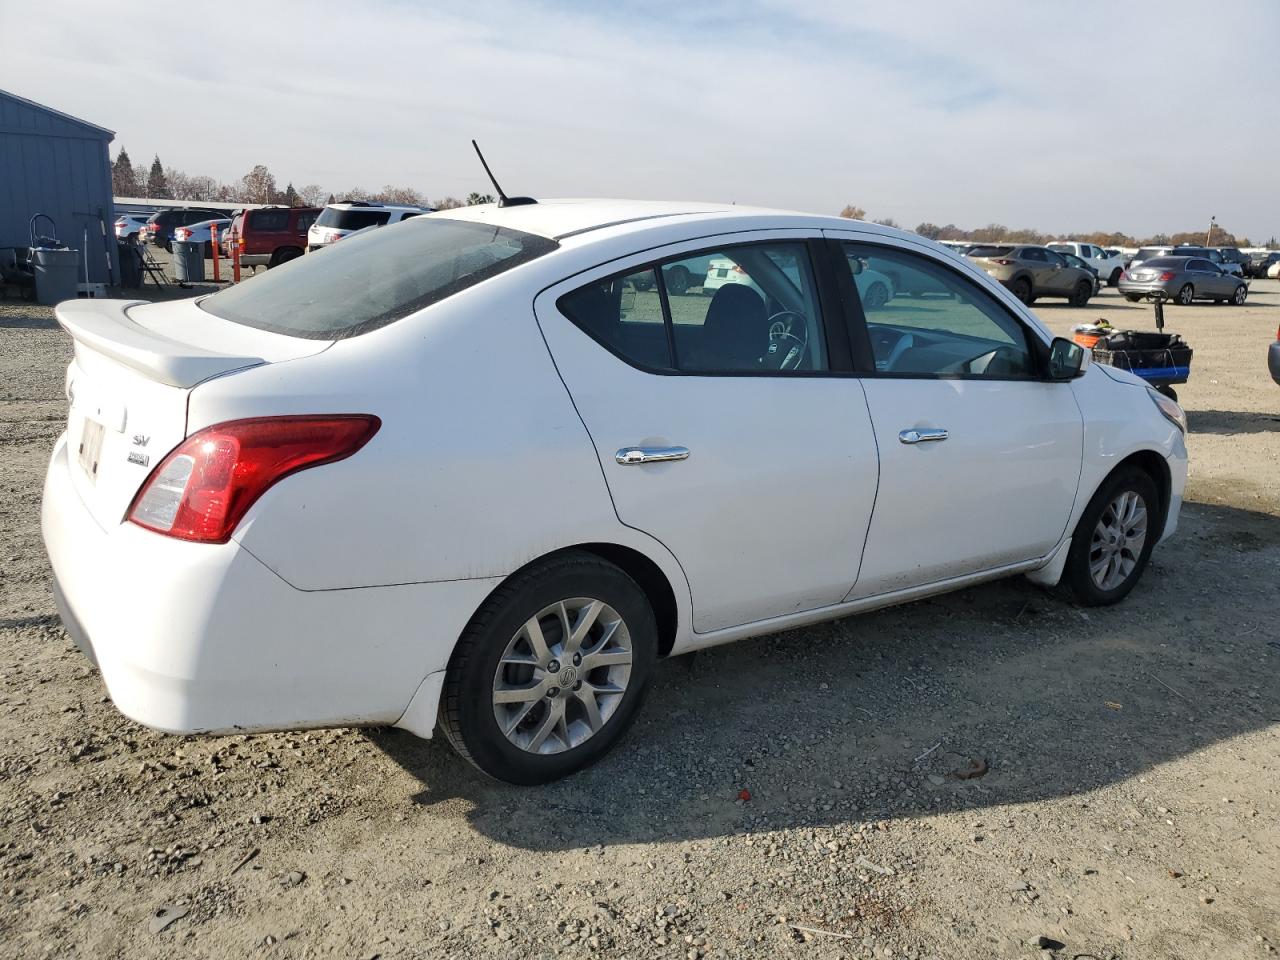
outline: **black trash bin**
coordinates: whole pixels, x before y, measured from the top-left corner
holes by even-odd
[[[117,245],[121,276],[121,287],[125,289],[140,289],[143,284],[143,274],[141,262],[141,252],[136,243],[125,240],[120,240]]]

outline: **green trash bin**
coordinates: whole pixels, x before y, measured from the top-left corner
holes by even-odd
[[[79,251],[74,249],[35,247],[30,251],[37,301],[45,305],[54,305],[65,300],[74,299],[78,296],[79,270]]]
[[[174,276],[177,281],[181,283],[203,282],[205,278],[204,271],[204,243],[200,241],[176,241],[172,241],[172,257]]]

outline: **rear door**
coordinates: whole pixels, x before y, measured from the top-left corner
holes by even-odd
[[[925,585],[1037,559],[1049,553],[1063,537],[1075,498],[1082,460],[1083,424],[1070,384],[1045,382],[1037,376],[1032,337],[1038,336],[990,291],[920,246],[856,232],[831,231],[842,242],[845,262],[880,272],[923,273],[929,285],[947,292],[920,298],[899,297],[875,307],[860,298],[863,325],[854,332],[853,355],[859,356],[859,336],[872,360],[863,380],[880,456],[879,491],[853,599]]]
[[[620,521],[660,540],[677,558],[690,582],[694,630],[703,633],[838,603],[855,583],[877,484],[877,455],[865,395],[851,371],[842,313],[817,280],[830,261],[814,260],[811,237],[786,229],[715,238],[606,264],[545,291],[534,301],[538,323],[594,445]],[[713,291],[693,286],[678,294],[664,280],[681,272],[705,281],[708,261],[727,264]]]

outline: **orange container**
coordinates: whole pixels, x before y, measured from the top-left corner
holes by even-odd
[[[1091,333],[1077,332],[1073,334],[1074,342],[1087,349],[1092,349],[1101,337],[1101,335]]]

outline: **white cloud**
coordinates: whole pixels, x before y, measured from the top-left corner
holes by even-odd
[[[984,2],[849,3],[836,0],[575,5],[567,3],[266,3],[208,22],[201,7],[183,8],[191,23],[168,16],[121,18],[112,4],[46,4],[37,18],[15,0],[2,0],[8,32],[0,86],[112,128],[138,163],[158,150],[166,164],[230,180],[260,162],[296,184],[317,181],[334,190],[404,182],[436,196],[486,188],[467,141],[477,136],[509,192],[715,199],[833,212],[849,201],[909,225],[924,220],[1146,232],[1198,226],[1214,213],[1227,228],[1261,237],[1280,231],[1280,205],[1269,177],[1280,140],[1263,97],[1280,79],[1274,47],[1280,4],[1236,0],[1219,18],[1199,3],[1123,4],[1085,0],[1071,4]]]

